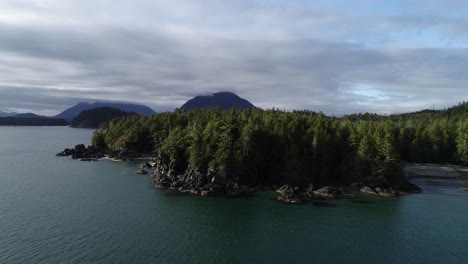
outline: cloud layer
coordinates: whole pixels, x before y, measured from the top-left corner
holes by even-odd
[[[171,110],[197,94],[229,90],[237,93],[261,108],[310,109],[338,115],[356,112],[398,113],[432,107],[443,108],[468,99],[468,75],[464,73],[468,65],[468,6],[462,1],[386,1],[347,1],[297,1],[154,1],[106,0],[94,1],[44,0],[40,1],[8,0],[0,4],[0,110],[33,111],[44,114],[53,114],[81,100],[106,100],[133,101],[149,105],[157,111]]]

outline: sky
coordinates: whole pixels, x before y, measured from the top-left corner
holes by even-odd
[[[134,102],[148,105],[156,111],[170,111],[194,96],[221,91],[232,91],[261,108],[308,109],[332,115],[340,115],[361,112],[388,114],[413,111],[431,108],[442,109],[468,100],[468,0],[352,0],[301,1],[289,0],[202,0],[137,0],[0,0],[0,111],[31,112],[47,115],[53,115],[80,101],[104,100]]]

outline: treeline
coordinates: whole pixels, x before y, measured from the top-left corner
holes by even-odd
[[[365,181],[369,177],[383,176],[389,181],[399,181],[403,178],[398,165],[401,162],[468,163],[468,104],[464,103],[443,111],[423,111],[418,113],[389,116],[383,116],[372,114],[357,114],[339,118],[326,116],[321,113],[306,111],[287,112],[276,110],[261,110],[255,109],[222,111],[217,109],[179,110],[169,113],[161,113],[151,116],[130,116],[114,120],[102,126],[93,136],[93,145],[111,150],[128,149],[149,153],[154,151],[156,156],[169,161],[171,169],[181,173],[189,166],[222,170],[239,178],[239,183],[247,185],[284,183],[301,184],[309,183],[326,184],[349,184],[356,181]]]
[[[0,117],[0,126],[67,126],[68,124],[67,120],[55,118],[41,117],[19,117],[13,116],[11,117]]]

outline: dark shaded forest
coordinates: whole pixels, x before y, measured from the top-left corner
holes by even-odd
[[[133,115],[139,115],[136,113],[131,113],[123,111],[122,110],[110,107],[98,107],[100,108],[95,108],[83,111],[75,118],[71,121],[71,126],[77,128],[98,128],[102,123],[107,122],[113,119],[126,116]]]
[[[226,111],[215,109],[176,110],[170,113],[161,113],[150,116],[130,116],[114,120],[101,126],[94,134],[92,141],[95,147],[111,150],[129,150],[144,153],[152,153],[160,159],[167,160],[170,169],[181,173],[189,167],[209,168],[224,171],[237,177],[240,184],[248,185],[289,183],[300,185],[311,183],[318,184],[350,184],[357,181],[365,182],[368,177],[384,177],[389,181],[400,181],[403,176],[400,169],[401,162],[419,162],[468,164],[468,103],[462,103],[457,106],[442,111],[432,111],[428,110],[414,113],[386,116],[371,114],[357,114],[341,117],[330,117],[323,114],[309,111],[298,111],[288,112],[277,110],[246,109],[242,110],[234,109]]]

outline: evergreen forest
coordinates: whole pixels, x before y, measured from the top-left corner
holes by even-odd
[[[468,103],[461,103],[457,106],[441,111],[428,110],[412,113],[386,116],[374,114],[356,114],[340,117],[332,117],[312,111],[295,111],[289,112],[277,110],[245,109],[231,109],[226,111],[210,108],[187,110],[179,110],[147,116],[128,116],[113,120],[104,124],[94,133],[92,141],[94,147],[111,150],[129,150],[152,154],[169,162],[171,169],[182,172],[189,166],[222,170],[239,178],[239,182],[246,185],[287,183],[296,184],[350,184],[356,181],[362,181],[369,177],[378,177],[383,176],[390,181],[399,181],[403,178],[400,167],[402,162],[447,163],[468,164]]]

